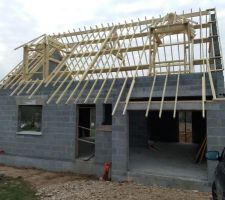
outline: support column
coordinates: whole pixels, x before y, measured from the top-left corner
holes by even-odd
[[[217,24],[216,14],[211,14],[211,18],[212,24],[211,22],[212,40],[213,49],[212,52],[213,52],[211,56],[215,56],[214,65],[215,65],[214,68],[217,69],[222,69],[223,67],[221,52],[221,49]],[[224,76],[222,71],[218,71],[220,72],[216,72],[212,73],[214,81],[215,83],[216,81],[215,87],[217,95],[217,97],[224,97]]]
[[[119,104],[116,112],[113,117],[112,122],[112,173],[112,179],[116,181],[122,181],[127,179],[127,174],[129,158],[129,123],[128,114],[127,110],[124,115],[122,114],[123,110],[123,108],[122,104]]]
[[[49,45],[47,39],[47,37],[44,44],[44,52],[43,67],[43,80],[46,81],[49,75]]]
[[[220,45],[219,36],[217,25],[217,21],[216,16],[215,14],[211,14],[212,28],[212,35],[213,39],[214,51],[215,55],[213,56],[217,57],[215,59],[216,69],[222,69],[223,65],[222,67],[221,54],[221,49]]]
[[[23,58],[23,74],[24,80],[27,80],[28,70],[28,52],[29,48],[26,44],[24,47]]]
[[[102,126],[103,118],[104,114],[103,101],[98,101],[98,102],[96,105],[96,126],[95,145],[95,161],[96,171],[95,171],[98,176],[102,176],[103,172],[103,166],[105,162],[109,162],[112,161],[112,132],[108,131],[104,131],[101,129],[99,128]]]
[[[218,151],[221,153],[223,149],[225,146],[225,129],[224,125],[225,121],[225,102],[219,102],[217,106],[217,109],[213,110],[207,110],[207,150],[210,151]],[[216,167],[218,163],[217,161],[207,161],[208,181],[212,183],[212,182],[214,179],[214,172]]]

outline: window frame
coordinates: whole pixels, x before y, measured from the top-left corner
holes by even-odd
[[[17,119],[17,129],[16,134],[19,135],[33,135],[38,136],[42,135],[43,119],[43,105],[37,104],[22,104],[20,105],[16,105],[18,106]],[[22,106],[27,107],[40,107],[41,111],[40,113],[41,115],[40,123],[41,123],[40,131],[32,130],[20,130],[21,118],[21,108]]]

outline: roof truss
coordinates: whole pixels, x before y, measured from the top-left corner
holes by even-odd
[[[57,104],[61,102],[68,90],[72,91],[65,102],[66,104],[72,101],[76,103],[82,95],[90,80],[95,80],[83,103],[89,102],[88,101],[99,80],[104,79],[95,98],[93,103],[97,102],[102,91],[108,79],[113,79],[104,100],[106,104],[117,79],[123,77],[124,81],[112,113],[114,114],[124,92],[128,78],[132,79],[126,99],[123,114],[125,114],[135,83],[136,77],[143,76],[154,76],[153,81],[146,110],[147,117],[150,109],[152,96],[157,76],[161,75],[165,75],[165,79],[159,115],[161,117],[164,99],[167,83],[167,77],[171,74],[177,74],[177,82],[174,109],[174,118],[176,114],[176,106],[179,89],[179,82],[180,74],[187,73],[203,72],[204,76],[202,81],[203,109],[204,111],[205,93],[205,73],[209,75],[212,92],[214,99],[216,99],[215,91],[211,75],[211,71],[217,71],[215,61],[216,57],[213,48],[212,30],[210,14],[215,12],[214,8],[202,11],[178,14],[174,13],[169,13],[163,17],[141,20],[109,25],[87,29],[86,27],[82,30],[58,34],[47,35],[43,35],[19,47],[23,49],[23,61],[18,64],[0,83],[2,88],[6,89],[8,88],[12,89],[11,95],[20,95],[23,91],[31,97],[37,93],[41,86],[53,85],[55,89],[47,101],[48,104],[54,100]],[[78,82],[75,87],[71,88],[74,82]],[[54,68],[52,68],[50,63],[54,63]]]

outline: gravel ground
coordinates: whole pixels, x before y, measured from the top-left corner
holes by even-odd
[[[185,200],[207,200],[211,199],[210,193],[206,193],[193,190],[183,190],[163,187],[155,186],[145,186],[141,185],[131,182],[124,182],[120,183],[99,181],[93,177],[89,176],[82,176],[74,174],[68,173],[58,173],[48,172],[40,170],[34,169],[21,169],[3,166],[0,166],[0,172],[5,174],[6,176],[17,177],[22,177],[26,181],[30,183],[37,191],[36,195],[37,195],[43,200],[106,200],[110,200],[114,199],[121,200]]]

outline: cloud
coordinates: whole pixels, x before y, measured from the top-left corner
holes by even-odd
[[[73,28],[77,24],[87,21],[91,21],[97,17],[96,11],[100,12],[102,7],[103,9],[108,0],[98,0],[98,2],[90,0],[84,0],[80,1],[68,0],[61,1],[53,0],[40,0],[36,1],[24,0],[17,0],[22,6],[24,11],[28,16],[32,16],[34,19],[38,19],[36,30],[38,31],[45,32],[50,32],[65,31],[69,28]]]
[[[16,65],[22,57],[22,52],[20,51],[14,51],[13,49],[17,46],[26,41],[30,38],[34,37],[37,33],[33,30],[31,25],[35,25],[35,20],[30,20],[30,16],[23,14],[25,13],[21,10],[21,6],[14,0],[11,1],[1,0],[0,7],[0,19],[1,17],[0,26],[0,67],[1,69],[0,78],[2,77]]]

